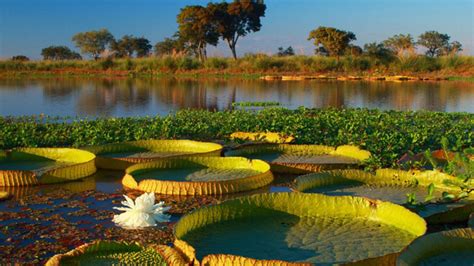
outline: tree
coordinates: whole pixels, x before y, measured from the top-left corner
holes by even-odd
[[[403,35],[405,34],[399,34],[391,37],[383,42],[384,46],[389,49],[395,54],[400,57],[404,56],[406,53],[411,54],[413,54],[415,49],[415,44],[413,40],[413,37],[409,34]]]
[[[442,54],[445,55],[455,55],[463,50],[462,48],[462,44],[461,43],[457,41],[454,41],[451,43],[443,49]]]
[[[179,26],[178,30],[178,34],[185,45],[192,49],[198,58],[202,61],[206,60],[206,46],[209,44],[214,46],[218,44],[219,35],[216,28],[216,25],[213,20],[213,15],[208,9],[201,6],[188,6],[181,9],[181,10],[177,17],[177,22]]]
[[[12,61],[16,61],[25,62],[30,60],[27,56],[21,55],[15,55],[17,56],[13,56],[11,59]]]
[[[284,49],[283,47],[279,47],[278,50],[277,56],[281,57],[286,56],[294,56],[295,54],[294,50],[290,45],[288,48]]]
[[[135,37],[131,35],[124,35],[121,39],[117,41],[113,40],[111,43],[111,48],[114,53],[116,57],[122,58],[123,57],[127,57],[131,58],[135,53],[137,57],[143,57],[148,55],[152,47],[150,44],[149,40],[143,37]]]
[[[50,46],[43,49],[42,48],[41,55],[42,55],[44,60],[78,60],[82,59],[82,58],[79,53],[73,51],[69,48],[65,46]]]
[[[364,53],[368,56],[372,58],[375,58],[382,61],[387,62],[391,61],[392,60],[394,55],[393,51],[385,47],[386,46],[382,43],[378,43],[374,42],[373,43],[369,43],[364,45]]]
[[[243,37],[252,32],[256,32],[260,30],[262,26],[261,22],[261,18],[265,16],[266,6],[262,0],[235,0],[234,2],[230,3],[225,2],[208,4],[207,8],[213,15],[214,20],[217,25],[217,31],[220,37],[222,37],[227,43],[232,53],[234,59],[237,59],[236,46],[239,38]]]
[[[314,44],[316,47],[316,53],[320,53],[319,47],[323,47],[325,51],[327,51],[330,56],[336,56],[339,60],[339,56],[343,54],[347,47],[349,46],[350,42],[356,40],[355,33],[343,31],[335,28],[329,27],[319,27],[309,33],[308,41],[314,39]]]
[[[152,48],[152,45],[151,45],[149,40],[143,37],[139,37],[134,39],[134,49],[138,58],[147,56],[149,55]]]
[[[182,55],[187,54],[188,51],[183,42],[183,41],[175,36],[176,37],[170,38],[166,38],[162,41],[156,43],[154,48],[155,50],[155,55],[159,56],[172,55]]]
[[[320,46],[316,48],[315,51],[315,55],[321,56],[325,56],[325,57],[329,56],[329,52],[322,46]]]
[[[442,34],[436,31],[427,31],[419,36],[418,40],[418,44],[427,48],[426,55],[431,57],[438,56],[442,55],[444,50],[449,46],[449,42],[450,36],[446,34]]]
[[[356,45],[349,44],[349,45],[345,50],[345,55],[352,56],[358,56],[362,55],[363,51],[362,48]]]
[[[105,51],[105,50],[114,40],[113,35],[106,29],[101,29],[97,31],[93,31],[78,33],[73,36],[72,40],[81,51],[81,52],[85,54],[89,54],[96,60],[99,58],[101,53]]]
[[[156,43],[154,48],[155,52],[155,55],[159,56],[170,55],[174,54],[175,49],[177,40],[175,39],[169,38],[165,38],[163,41],[159,42]]]
[[[127,57],[132,57],[135,50],[134,45],[135,39],[133,36],[129,35],[124,35],[121,39],[117,40],[112,40],[110,46],[111,50],[113,51],[115,56],[120,58]]]

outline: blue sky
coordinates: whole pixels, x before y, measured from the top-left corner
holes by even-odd
[[[267,12],[261,31],[250,35],[239,41],[238,53],[255,52],[274,53],[279,46],[293,46],[297,53],[312,54],[313,48],[310,42],[306,40],[309,31],[319,26],[330,26],[354,32],[357,38],[356,44],[361,45],[368,42],[381,41],[395,34],[402,33],[410,33],[416,37],[426,30],[436,30],[450,35],[452,39],[460,41],[464,46],[465,53],[474,55],[474,0],[312,0],[266,0]],[[125,34],[147,37],[153,44],[173,34],[177,27],[175,19],[181,7],[191,4],[205,4],[209,1],[185,0],[0,0],[0,59],[22,54],[39,60],[41,49],[50,45],[65,45],[75,48],[70,38],[77,32],[103,28],[107,28],[118,38]],[[208,49],[211,55],[229,55],[227,47],[222,44],[215,48]]]

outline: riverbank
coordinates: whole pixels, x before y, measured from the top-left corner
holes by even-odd
[[[364,56],[356,57],[348,56],[338,59],[329,57],[313,56],[295,56],[283,57],[260,55],[249,55],[235,60],[229,58],[213,57],[203,62],[191,57],[172,57],[129,59],[110,59],[94,61],[79,60],[59,61],[29,61],[25,62],[11,61],[0,61],[0,77],[31,76],[167,76],[217,76],[224,77],[257,78],[264,76],[284,76],[313,77],[322,76],[349,80],[361,78],[371,80],[378,80],[382,77],[393,77],[397,76],[412,77],[418,80],[442,80],[455,78],[472,80],[474,76],[474,56],[457,56],[433,58],[422,56],[416,56],[404,58],[398,58],[388,62]]]
[[[474,114],[463,113],[413,112],[385,111],[362,109],[304,109],[291,110],[280,108],[270,108],[259,111],[241,110],[214,112],[202,110],[185,110],[166,116],[125,118],[111,118],[87,119],[64,117],[46,117],[42,116],[26,117],[0,117],[0,149],[7,149],[17,147],[40,147],[71,146],[75,147],[144,139],[183,139],[227,141],[230,134],[237,131],[279,132],[296,137],[299,144],[317,144],[335,146],[346,144],[353,144],[370,151],[374,156],[370,165],[377,167],[385,167],[393,165],[407,151],[418,153],[429,149],[436,150],[441,148],[441,139],[446,136],[450,142],[449,150],[460,150],[474,145],[472,130],[474,126]]]

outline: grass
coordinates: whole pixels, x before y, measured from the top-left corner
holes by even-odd
[[[444,136],[449,140],[449,150],[460,150],[474,146],[474,114],[462,113],[415,112],[384,111],[361,109],[304,109],[290,110],[282,108],[268,108],[260,111],[239,110],[216,112],[201,110],[183,110],[171,115],[162,117],[110,118],[91,119],[63,117],[0,117],[0,149],[7,149],[17,147],[38,147],[70,146],[77,147],[144,139],[183,139],[206,140],[227,140],[231,133],[238,131],[261,132],[278,132],[294,136],[299,144],[316,144],[336,146],[346,144],[353,144],[370,151],[374,157],[371,163],[377,166],[390,166],[407,151],[418,153],[428,149],[436,150],[441,148],[441,141]]]
[[[95,75],[99,74],[112,75],[160,75],[167,74],[180,75],[185,74],[198,75],[202,74],[241,75],[269,74],[289,74],[328,73],[358,74],[362,75],[367,74],[405,74],[428,73],[440,73],[444,75],[459,76],[474,75],[474,56],[455,56],[435,58],[431,58],[424,56],[415,56],[403,58],[394,58],[390,60],[382,60],[365,56],[356,57],[348,56],[342,57],[338,60],[332,57],[310,56],[293,56],[285,57],[269,56],[262,54],[250,54],[235,60],[229,58],[213,57],[202,63],[193,57],[155,57],[135,59],[110,59],[94,61],[77,60],[69,61],[32,61],[28,62],[8,61],[0,61],[0,71],[5,75],[18,75],[32,73],[71,74]]]

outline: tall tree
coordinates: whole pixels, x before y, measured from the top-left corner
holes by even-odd
[[[82,58],[79,53],[73,51],[69,48],[65,46],[50,46],[43,49],[42,48],[41,56],[42,54],[44,60],[78,60],[82,59]]]
[[[203,62],[206,58],[206,48],[208,44],[213,45],[217,45],[219,37],[213,18],[213,14],[207,8],[200,6],[188,6],[181,9],[181,10],[177,17],[177,22],[179,26],[178,31],[180,38],[186,45],[192,49],[198,58]]]
[[[418,40],[418,44],[427,48],[426,55],[431,57],[443,55],[443,50],[445,50],[449,45],[450,36],[446,34],[442,34],[436,31],[427,31],[419,36]]]
[[[101,30],[78,33],[71,38],[78,48],[80,48],[81,52],[85,54],[90,54],[93,58],[97,60],[102,52],[104,52],[107,47],[111,44],[114,39],[113,35],[106,29],[99,29]]]
[[[262,0],[236,0],[231,3],[224,2],[218,3],[210,3],[207,7],[214,17],[215,23],[217,23],[217,30],[219,34],[227,43],[232,53],[234,59],[237,59],[237,55],[236,48],[239,38],[243,37],[250,33],[259,31],[262,27],[261,18],[265,16],[266,6]]]
[[[415,43],[412,36],[409,34],[403,35],[405,34],[398,34],[391,37],[383,42],[384,46],[389,49],[395,54],[400,57],[404,56],[406,53],[411,54],[413,54],[415,49]]]
[[[310,32],[308,40],[314,40],[314,44],[316,47],[316,52],[321,51],[319,47],[323,47],[325,52],[326,50],[330,56],[336,56],[339,60],[339,56],[343,54],[347,47],[349,47],[350,42],[356,40],[356,37],[354,33],[348,31],[348,32],[334,28],[330,27],[318,27],[318,28]]]

